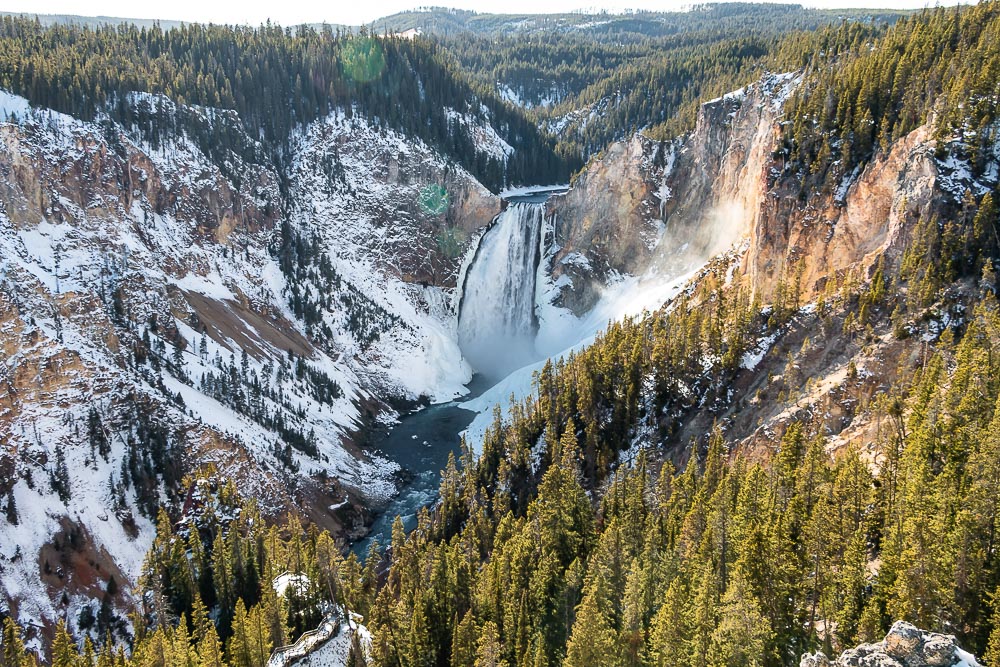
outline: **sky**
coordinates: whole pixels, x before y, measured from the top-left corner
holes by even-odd
[[[619,11],[626,9],[669,10],[685,9],[692,0],[605,0],[597,2],[584,0],[440,0],[430,3],[417,0],[369,0],[365,2],[338,0],[322,3],[315,0],[173,0],[169,2],[137,3],[133,0],[5,0],[0,6],[2,11],[47,14],[63,14],[224,23],[259,24],[269,19],[283,25],[324,22],[353,25],[369,23],[380,17],[428,4],[473,10],[484,13],[520,13],[567,12],[581,9]],[[801,4],[813,7],[858,7],[915,8],[936,4],[953,4],[948,0],[937,3],[926,0],[796,0]]]

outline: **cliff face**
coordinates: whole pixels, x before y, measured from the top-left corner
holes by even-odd
[[[756,227],[768,184],[768,171],[776,139],[782,103],[799,80],[793,75],[768,75],[752,86],[707,103],[700,108],[695,132],[672,142],[657,143],[638,135],[629,141],[612,145],[601,158],[591,163],[565,195],[549,200],[549,215],[555,217],[555,253],[552,266],[553,277],[567,276],[570,280],[557,301],[579,315],[594,305],[602,287],[624,274],[639,275],[650,272],[664,276],[679,276],[704,263],[708,258],[724,250]]]
[[[449,165],[440,155],[420,144],[409,141],[399,134],[378,132],[357,120],[336,114],[310,127],[296,143],[297,155],[292,171],[293,222],[321,234],[338,256],[369,264],[374,270],[401,281],[435,287],[455,288],[460,263],[476,231],[486,226],[500,210],[500,200],[466,172]]]
[[[599,289],[617,274],[637,274],[643,272],[651,257],[661,233],[660,204],[656,182],[662,176],[663,168],[652,165],[654,144],[638,135],[627,142],[615,143],[599,158],[591,162],[566,194],[549,198],[546,214],[554,223],[553,245],[557,248],[552,257],[551,274],[557,282],[562,275],[570,279],[561,291],[557,304],[568,308],[579,316],[593,307],[599,297]]]
[[[751,231],[758,223],[760,206],[767,193],[771,154],[775,148],[784,101],[799,82],[794,74],[766,75],[759,82],[706,104],[700,108],[696,128],[679,152],[669,183],[672,195],[665,204],[664,211],[668,225],[679,248],[691,244],[685,251],[701,257],[714,256]]]
[[[797,279],[804,298],[809,298],[823,289],[826,279],[853,270],[866,277],[882,256],[892,266],[900,259],[910,231],[917,220],[941,209],[950,195],[941,188],[929,129],[925,127],[915,131],[892,146],[889,152],[874,159],[859,173],[845,179],[836,192],[810,199],[808,205],[801,203],[797,195],[798,187],[795,179],[780,178],[761,205],[750,232],[750,245],[743,268],[765,300],[771,296],[780,278]]]
[[[865,285],[881,262],[888,275],[896,275],[919,219],[947,219],[960,208],[967,190],[978,196],[995,187],[1000,167],[1000,147],[995,147],[983,177],[973,178],[957,144],[937,145],[929,126],[921,127],[893,144],[828,191],[810,191],[801,196],[802,178],[783,162],[780,149],[783,102],[799,83],[798,75],[766,76],[751,86],[701,106],[695,131],[680,139],[660,145],[640,137],[613,146],[586,169],[566,195],[550,199],[549,213],[555,220],[553,274],[562,290],[555,302],[581,314],[592,308],[607,285],[626,273],[661,282],[688,273],[713,258],[713,274],[725,276],[724,283],[746,286],[763,305],[772,304],[779,292],[794,293],[801,309],[782,330],[761,337],[754,353],[746,359],[725,405],[695,412],[676,437],[677,442],[697,441],[721,423],[731,445],[766,454],[791,420],[806,421],[835,448],[857,445],[876,458],[879,422],[867,409],[878,393],[919,360],[921,345],[937,336],[947,315],[934,311],[927,322],[910,323],[915,335],[898,338],[884,321],[861,343],[847,325],[834,325],[817,314],[817,303],[831,285]]]
[[[800,200],[798,180],[788,173],[778,153],[783,103],[801,79],[796,74],[768,75],[752,85],[701,106],[695,131],[673,142],[657,143],[640,136],[611,146],[602,157],[590,163],[567,194],[550,199],[547,212],[555,219],[553,277],[568,276],[559,302],[580,315],[594,305],[601,287],[622,274],[640,275],[651,269],[665,275],[680,275],[743,239],[748,245],[739,273],[749,277],[758,295],[767,302],[781,280],[797,280],[806,300],[823,289],[826,277],[854,270],[866,276],[879,259],[898,263],[915,221],[960,200],[965,187],[981,193],[983,187],[935,157],[935,145],[926,126],[914,131],[846,179],[832,192]]]

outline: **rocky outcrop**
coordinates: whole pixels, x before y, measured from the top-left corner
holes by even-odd
[[[500,212],[500,199],[463,170],[450,165],[441,155],[419,142],[410,141],[391,131],[379,131],[358,120],[336,113],[312,125],[297,144],[297,154],[291,173],[294,208],[291,217],[300,225],[311,227],[327,239],[338,255],[368,264],[374,269],[404,282],[451,289],[456,286],[460,264],[479,231]]]
[[[925,632],[906,622],[897,621],[882,642],[861,645],[843,652],[839,658],[832,660],[821,652],[803,656],[799,667],[978,667],[979,664],[973,656],[960,648],[954,636]]]
[[[658,241],[662,225],[657,180],[661,178],[663,169],[654,167],[652,160],[658,144],[636,134],[630,141],[614,143],[580,174],[567,193],[549,198],[546,215],[552,222],[554,232],[552,242],[556,249],[551,258],[551,273],[554,280],[566,277],[557,304],[568,308],[580,316],[596,304],[601,284],[606,284],[614,274],[638,274],[644,270]]]
[[[202,238],[225,244],[237,224],[248,231],[272,230],[280,210],[277,175],[259,165],[241,164],[245,171],[239,187],[223,176],[219,168],[204,160],[194,160],[191,151],[145,151],[128,141],[123,134],[115,136],[117,146],[113,146],[92,128],[65,117],[60,117],[61,133],[55,134],[40,125],[1,125],[0,130],[0,198],[10,222],[22,228],[43,222],[85,224],[87,220],[113,219],[120,220],[136,205],[145,205],[147,214],[168,215],[193,227]]]
[[[691,244],[684,250],[707,258],[726,249],[737,239],[749,233],[756,225],[769,184],[768,175],[779,132],[778,122],[782,116],[784,102],[799,81],[797,74],[765,75],[759,82],[700,106],[695,130],[678,154],[669,183],[672,196],[664,203],[668,232],[678,252],[686,244]]]
[[[934,146],[929,128],[921,127],[895,143],[887,153],[876,156],[858,173],[847,176],[834,192],[821,193],[804,204],[798,196],[800,185],[797,177],[780,177],[761,204],[750,231],[750,248],[743,268],[763,299],[769,299],[780,279],[795,276],[805,299],[821,291],[828,277],[855,270],[864,278],[882,256],[891,263],[898,263],[916,221],[947,204],[947,193],[942,193],[938,183],[938,166],[934,158]]]
[[[768,175],[777,136],[782,104],[799,79],[794,74],[766,75],[754,85],[701,105],[694,132],[673,142],[654,142],[638,134],[627,142],[613,143],[601,157],[592,161],[565,195],[550,198],[547,211],[554,221],[554,244],[557,249],[551,258],[553,278],[568,277],[557,302],[579,315],[594,305],[604,284],[624,274],[641,275],[648,271],[674,276],[689,272],[755,229],[768,186]]]
[[[613,145],[599,158],[592,161],[565,195],[550,198],[547,211],[554,222],[552,276],[563,287],[556,302],[579,315],[594,305],[603,286],[624,274],[637,275],[652,269],[663,275],[683,274],[743,238],[748,245],[738,273],[746,276],[761,300],[767,304],[781,282],[796,282],[803,302],[821,293],[829,277],[853,272],[863,280],[880,260],[892,266],[900,261],[918,219],[947,215],[960,203],[966,188],[980,195],[995,184],[972,181],[961,159],[944,158],[929,125],[916,129],[827,190],[814,190],[802,198],[802,178],[780,156],[783,103],[801,79],[797,74],[767,75],[752,85],[701,105],[694,132],[672,142],[657,143],[640,136]]]

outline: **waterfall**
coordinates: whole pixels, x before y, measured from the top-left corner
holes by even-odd
[[[465,276],[459,309],[458,340],[464,356],[478,373],[497,379],[518,368],[536,360],[535,339],[537,324],[535,313],[536,291],[536,274],[542,251],[541,242],[543,231],[543,204],[521,202],[511,204],[498,217],[482,238]]]

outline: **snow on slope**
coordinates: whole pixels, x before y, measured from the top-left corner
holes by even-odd
[[[114,515],[111,487],[118,479],[126,453],[123,439],[113,437],[109,457],[94,456],[81,432],[93,407],[103,414],[111,427],[122,400],[160,403],[166,420],[189,441],[185,455],[228,472],[248,495],[260,497],[263,507],[280,507],[282,491],[268,477],[247,476],[248,468],[268,463],[276,434],[197,389],[215,359],[228,359],[247,347],[229,331],[203,337],[202,354],[194,354],[200,334],[189,327],[187,295],[198,293],[204,302],[221,308],[247,300],[265,304],[283,303],[279,281],[260,278],[280,275],[264,244],[247,234],[241,254],[205,240],[196,221],[158,210],[142,193],[145,183],[136,183],[136,193],[125,193],[97,186],[75,190],[58,175],[108,159],[96,128],[77,122],[65,133],[46,133],[46,125],[29,130],[12,125],[0,126],[6,152],[3,161],[19,160],[36,168],[41,192],[52,200],[37,220],[28,201],[19,201],[20,186],[5,169],[6,211],[0,213],[0,273],[3,277],[2,378],[8,380],[0,394],[1,454],[15,461],[11,494],[17,505],[18,523],[0,530],[0,582],[6,599],[16,601],[20,619],[28,625],[66,614],[39,583],[39,553],[67,516],[89,534],[96,548],[111,554],[123,577],[134,581],[154,531],[150,520],[139,512],[134,491],[127,493],[120,513],[136,525],[130,532]],[[320,460],[294,450],[292,459],[306,472],[321,466],[334,476],[383,496],[391,492],[391,467],[383,461],[363,462],[341,448],[340,438],[359,419],[353,396],[362,390],[356,374],[318,352],[309,363],[323,370],[346,391],[330,405],[318,405],[298,381],[279,382],[288,400],[301,408],[303,429],[316,432]],[[156,374],[134,372],[127,344],[130,326],[145,328],[155,315],[163,333],[173,328],[188,345],[182,356],[188,380],[160,374],[161,389],[154,386]],[[190,143],[182,141],[158,151],[151,162],[166,169],[165,189],[215,189],[218,173]],[[245,321],[240,336],[257,341],[247,368],[262,377],[267,363],[286,354]],[[64,453],[71,497],[63,503],[49,486],[58,446]],[[234,462],[232,454],[207,445],[208,430],[240,445],[257,465]],[[130,324],[115,328],[108,319],[112,292],[120,294]],[[181,396],[190,413],[171,404],[164,392]],[[139,179],[156,177],[147,170]]]
[[[450,400],[467,392],[464,386],[472,376],[457,347],[454,316],[451,310],[451,290],[402,279],[418,271],[437,271],[426,267],[442,233],[433,217],[421,210],[418,202],[429,178],[400,179],[399,172],[433,175],[447,172],[445,160],[421,143],[389,130],[378,131],[356,116],[349,119],[339,111],[310,127],[297,141],[297,158],[293,165],[293,199],[297,206],[290,216],[298,227],[319,235],[339,274],[384,310],[399,317],[399,322],[383,333],[373,350],[363,351],[349,335],[344,321],[330,315],[338,345],[349,355],[364,355],[364,372],[376,375],[402,394],[414,398],[427,395],[435,402]],[[488,197],[488,192],[463,170],[452,168],[458,177]],[[329,178],[323,165],[334,154],[339,164],[332,168],[344,178]],[[380,156],[394,155],[393,164],[388,167]]]
[[[157,213],[149,201],[137,198],[127,207],[120,202],[92,200],[85,210],[64,200],[62,214],[33,226],[14,227],[7,216],[0,218],[0,247],[12,266],[30,272],[50,295],[86,292],[103,283],[137,282],[150,290],[137,299],[135,319],[144,320],[156,312],[158,296],[168,303],[171,286],[187,293],[197,293],[220,304],[248,299],[264,304],[284,304],[284,278],[263,242],[251,234],[233,241],[246,245],[242,254],[230,253],[227,247],[203,241],[196,226],[169,213]],[[161,179],[165,188],[214,189],[218,172],[190,142],[183,140],[149,156],[165,177]],[[359,416],[350,394],[361,391],[356,375],[319,353],[312,362],[347,389],[329,410],[312,409],[317,418],[311,424],[323,434],[323,442],[336,443],[345,427],[354,427]],[[241,430],[249,443],[262,441],[262,431],[248,426],[248,420],[217,404],[202,414],[223,430]],[[254,338],[261,358],[250,357],[249,366],[261,373],[267,358],[279,358],[286,353],[244,321],[245,332]],[[241,343],[221,333],[206,338],[208,358],[228,357],[241,349]],[[84,345],[87,333],[84,329],[74,349],[100,364],[115,365],[99,345]],[[211,364],[193,353],[186,358],[195,386]],[[193,345],[198,335],[181,318],[175,318],[174,326],[187,330],[184,338]],[[340,446],[330,446],[325,454],[348,461]],[[188,387],[189,404],[196,407],[195,389]],[[84,160],[89,156],[63,155],[63,159]],[[275,192],[258,193],[258,197],[276,196]],[[80,134],[94,130],[83,126]],[[308,396],[302,395],[297,398],[308,403]],[[175,378],[166,381],[179,385]]]
[[[66,616],[73,624],[82,605],[101,595],[102,582],[80,584],[64,605],[58,587],[75,585],[72,574],[47,588],[38,555],[69,518],[121,579],[134,581],[153,534],[148,503],[121,473],[139,435],[135,411],[148,412],[152,424],[163,424],[178,464],[189,470],[210,464],[268,511],[279,511],[317,473],[375,499],[392,494],[394,464],[343,447],[371,407],[392,414],[385,401],[395,397],[450,399],[462,393],[471,373],[455,345],[452,287],[459,261],[442,253],[445,221],[421,212],[416,202],[427,183],[445,182],[464,206],[490,207],[490,192],[424,145],[336,113],[301,130],[294,142],[290,226],[307,238],[315,234],[339,277],[334,293],[319,293],[323,321],[331,330],[329,338],[293,314],[289,278],[275,259],[282,208],[273,166],[245,162],[233,153],[225,160],[226,172],[242,175],[236,184],[184,134],[152,145],[136,129],[117,127],[112,146],[106,128],[30,107],[24,99],[2,92],[0,106],[14,122],[0,123],[0,349],[0,507],[17,504],[17,525],[0,516],[0,598],[12,602],[25,626]],[[136,95],[129,100],[169,115],[182,112],[204,123],[238,123],[232,112],[176,106],[163,97]],[[93,408],[112,442],[107,456],[96,455],[88,444],[88,419]],[[70,498],[61,501],[50,482],[59,455],[65,458]],[[277,418],[315,448],[289,447],[274,425]],[[349,302],[389,314],[390,326],[354,321],[369,311],[345,306]],[[159,471],[155,471],[159,504],[176,503]]]
[[[370,650],[372,638],[366,626],[359,624],[352,614],[350,620],[342,622],[335,635],[314,651],[296,663],[300,667],[345,667],[348,663],[351,645],[354,635],[357,634],[363,652],[367,654]]]
[[[491,157],[504,162],[513,154],[514,148],[499,135],[489,122],[483,121],[468,113],[462,113],[450,108],[446,110],[449,121],[460,124],[470,135],[480,151],[485,153]],[[489,112],[486,107],[482,106],[480,112],[488,116]]]

